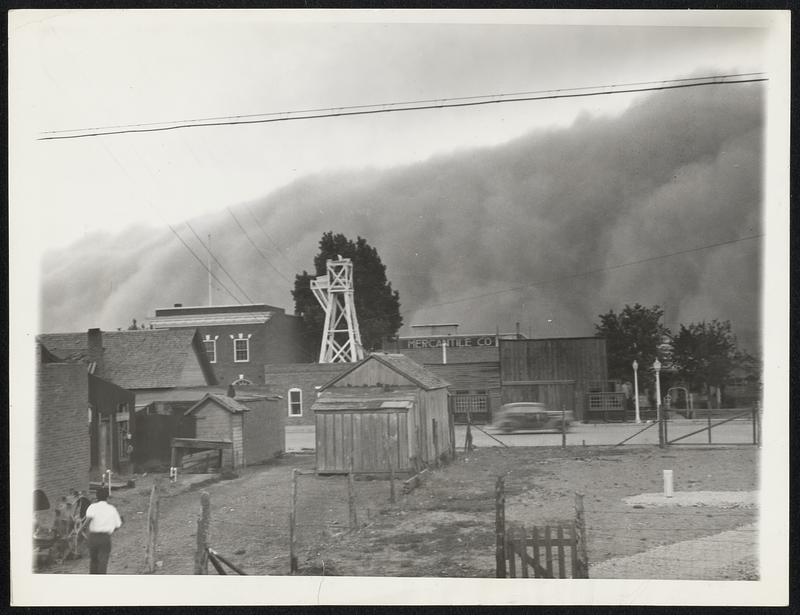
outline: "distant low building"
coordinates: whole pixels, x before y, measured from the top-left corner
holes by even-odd
[[[499,342],[503,339],[525,339],[520,333],[475,333],[461,334],[457,332],[458,324],[412,325],[413,335],[397,337],[384,343],[384,348],[403,354],[451,383],[449,391],[456,422],[463,423],[467,421],[467,414],[472,422],[490,422],[492,415],[500,406],[500,359]]]
[[[284,309],[264,304],[256,304],[221,306],[197,306],[185,307],[178,303],[174,307],[156,309],[154,318],[150,319],[150,325],[155,329],[198,329],[209,360],[220,384],[264,384],[264,366],[270,364],[300,363],[314,360],[314,352],[307,346],[301,318],[286,314]]]

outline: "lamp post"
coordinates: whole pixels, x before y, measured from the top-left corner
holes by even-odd
[[[656,357],[653,364],[653,368],[655,372],[656,400],[657,406],[657,420],[659,424],[659,446],[663,449],[665,441],[663,427],[661,404],[660,385],[660,374],[661,364]]]
[[[660,383],[660,370],[662,366],[656,357],[653,366],[655,373],[656,397],[657,405],[658,417],[660,420],[661,414],[661,406]]]
[[[641,424],[640,411],[639,398],[638,375],[638,361],[634,359],[632,365],[634,372],[635,401],[635,420],[636,424]]]

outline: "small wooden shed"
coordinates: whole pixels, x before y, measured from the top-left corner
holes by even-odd
[[[201,440],[224,441],[232,443],[232,447],[223,451],[222,464],[227,467],[237,468],[242,467],[246,464],[243,433],[244,423],[244,415],[249,409],[231,397],[224,395],[210,393],[205,395],[197,403],[187,410],[184,414],[194,416],[196,423],[196,439]]]
[[[354,473],[384,474],[392,470],[398,473],[412,473],[435,463],[437,459],[454,455],[454,439],[452,418],[448,406],[447,382],[404,355],[373,353],[323,386],[312,408],[315,414],[317,471],[321,473],[347,473],[351,465]]]

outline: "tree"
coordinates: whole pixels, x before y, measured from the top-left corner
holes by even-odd
[[[737,351],[737,343],[729,321],[712,320],[711,322],[692,323],[687,326],[681,325],[680,332],[673,338],[673,363],[678,370],[679,376],[687,382],[692,389],[706,392],[711,387],[718,389],[724,385],[729,378],[740,357]]]
[[[606,338],[606,344],[609,378],[626,381],[632,378],[632,361],[637,360],[640,366],[640,379],[648,377],[644,375],[657,357],[664,358],[659,350],[665,336],[669,336],[669,330],[660,323],[664,313],[658,305],[648,308],[637,303],[633,306],[626,305],[619,315],[612,310],[599,316],[601,324],[595,325],[596,336]]]
[[[311,342],[319,349],[324,325],[324,311],[315,298],[310,288],[310,281],[317,276],[327,275],[326,262],[330,259],[336,260],[339,256],[352,259],[353,265],[354,302],[363,345],[366,351],[381,348],[383,338],[395,335],[402,325],[398,292],[392,290],[391,284],[386,277],[386,270],[376,249],[368,244],[361,236],[354,242],[343,235],[330,232],[324,233],[319,243],[319,252],[314,259],[314,275],[304,271],[296,277],[292,294],[295,301],[295,313],[302,317]]]

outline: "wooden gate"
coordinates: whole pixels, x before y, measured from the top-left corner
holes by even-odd
[[[505,520],[505,482],[503,477],[498,477],[495,486],[496,532],[496,577],[501,578],[588,578],[588,562],[586,548],[586,535],[582,494],[575,493],[575,517],[574,521],[556,526],[533,527],[530,532],[519,526],[507,526]],[[557,571],[553,563],[557,563]]]
[[[533,526],[528,533],[523,527],[511,527],[506,535],[506,559],[508,563],[508,577],[513,578],[579,578],[579,566],[577,533],[574,524],[540,527]],[[519,559],[519,570],[516,566]],[[558,564],[554,570],[554,562]]]

